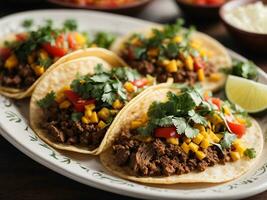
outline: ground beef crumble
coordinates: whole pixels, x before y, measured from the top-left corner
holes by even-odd
[[[126,167],[130,167],[133,173],[138,176],[165,176],[185,174],[194,171],[204,171],[207,167],[216,165],[217,164],[223,164],[230,161],[229,152],[223,152],[216,146],[212,146],[208,147],[204,153],[206,153],[206,157],[202,160],[198,160],[192,152],[186,154],[179,145],[175,145],[167,143],[164,139],[155,138],[149,142],[143,142],[138,140],[131,136],[130,132],[123,131],[121,135],[115,142],[113,145],[113,152],[115,159],[116,164],[120,166]]]
[[[101,129],[95,124],[85,124],[79,121],[71,121],[72,108],[66,109],[59,109],[57,103],[55,103],[48,108],[44,110],[44,114],[45,118],[43,123],[41,124],[44,129],[48,130],[48,132],[57,142],[75,145],[83,145],[88,147],[91,149],[98,147],[102,140],[105,135],[107,128]]]

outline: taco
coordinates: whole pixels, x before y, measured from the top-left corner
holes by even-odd
[[[218,183],[228,181],[236,178],[246,172],[256,163],[259,158],[263,148],[263,138],[261,130],[258,124],[254,119],[250,118],[239,108],[229,103],[202,93],[195,89],[179,89],[160,84],[146,90],[138,100],[134,100],[125,108],[124,112],[120,117],[120,124],[110,131],[110,140],[107,144],[107,150],[100,154],[100,159],[103,165],[111,172],[123,178],[138,182],[160,184],[188,183],[203,182]]]
[[[103,46],[103,45],[107,46],[105,39],[106,36],[102,34],[99,37],[97,34],[98,39],[93,42],[91,42],[86,34],[77,31],[74,27],[65,25],[61,28],[54,28],[49,22],[48,24],[41,26],[36,30],[10,35],[3,39],[0,45],[0,94],[19,99],[30,95],[40,77],[49,69],[65,61],[60,58],[71,52],[93,46],[98,46],[97,41]]]
[[[221,44],[209,36],[191,29],[186,29],[182,27],[182,22],[177,20],[177,23],[172,25],[150,27],[146,30],[132,33],[123,38],[117,40],[111,48],[115,52],[124,59],[129,66],[136,69],[144,75],[150,74],[156,77],[158,82],[164,82],[169,78],[173,78],[174,82],[178,83],[182,83],[186,82],[193,85],[197,82],[202,83],[206,89],[214,91],[220,88],[225,83],[225,75],[220,72],[220,68],[231,67],[231,59],[226,50]]]
[[[69,61],[57,66],[46,75],[38,84],[32,95],[30,106],[30,122],[31,126],[37,135],[43,140],[52,146],[59,149],[64,150],[88,154],[99,154],[104,148],[105,144],[108,139],[109,132],[114,126],[112,122],[123,112],[123,108],[127,103],[144,89],[150,85],[154,84],[154,78],[150,76],[144,77],[139,74],[136,70],[121,66],[114,67],[107,62],[100,58],[91,56]]]

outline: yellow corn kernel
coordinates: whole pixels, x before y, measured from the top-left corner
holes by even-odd
[[[107,125],[106,123],[101,120],[98,124],[98,126],[100,129],[104,129]]]
[[[178,60],[180,59],[176,60],[177,67],[180,68],[184,67],[184,63],[180,60]]]
[[[161,63],[163,66],[167,66],[170,62],[171,61],[166,59],[162,61],[161,62]]]
[[[48,58],[48,54],[45,50],[41,49],[39,53],[39,57],[44,60]]]
[[[237,151],[238,152],[240,156],[244,156],[243,155],[246,149],[243,145],[239,144],[241,145],[239,145],[235,147],[235,151]]]
[[[195,40],[190,42],[190,46],[195,49],[198,50],[201,48],[201,43],[198,41]]]
[[[178,35],[173,38],[173,42],[179,43],[182,42],[183,38],[184,37]]]
[[[34,71],[37,76],[41,76],[45,71],[44,67],[39,65],[38,65],[34,67]]]
[[[153,85],[155,82],[155,78],[152,76],[148,74],[147,76],[146,74],[146,78],[148,82],[147,85]]]
[[[195,152],[198,151],[199,146],[195,144],[192,142],[190,143],[188,144],[190,145],[188,145],[191,151]]]
[[[216,143],[219,143],[220,139],[214,134],[214,132],[209,129],[208,134],[209,134],[211,139]]]
[[[135,129],[141,127],[143,124],[143,122],[139,120],[134,120],[132,121],[131,122],[130,127],[131,129]]]
[[[83,45],[85,44],[87,40],[86,37],[85,37],[81,34],[77,32],[76,31],[74,38],[75,36],[75,39],[76,43],[77,43],[82,46]]]
[[[246,124],[246,120],[244,118],[236,117],[237,122],[239,122],[241,124]]]
[[[227,115],[231,115],[231,112],[228,106],[224,105],[223,108],[224,113]]]
[[[209,122],[210,122],[215,125],[219,124],[223,122],[222,118],[216,113],[215,112],[212,116],[208,117]],[[211,124],[210,127],[211,129]]]
[[[204,138],[201,143],[200,146],[201,148],[206,149],[210,146],[210,142],[209,139],[205,138]]]
[[[139,118],[142,123],[146,123],[148,120],[148,118],[147,114],[144,114]]]
[[[185,59],[185,65],[188,70],[193,71],[193,66],[194,62],[191,56],[187,56]]]
[[[217,81],[221,80],[222,77],[221,76],[219,73],[213,73],[209,75],[209,80],[212,82],[219,82]]]
[[[179,144],[179,142],[178,138],[167,138],[166,141],[167,143],[177,145]]]
[[[205,138],[209,139],[209,135],[206,131],[202,131],[200,132],[204,137]]]
[[[196,137],[193,138],[193,142],[196,144],[200,144],[201,140],[202,141],[204,137],[203,135],[199,133]]]
[[[217,133],[219,134],[214,134],[221,140],[223,138],[223,134]]]
[[[10,70],[17,66],[19,62],[18,61],[17,57],[13,54],[7,58],[5,62],[5,65],[4,66],[8,69]]]
[[[125,82],[124,84],[124,88],[125,88],[127,92],[131,93],[135,91],[136,87],[130,82]]]
[[[184,141],[185,143],[189,144],[191,141],[191,139],[186,137],[185,136]]]
[[[72,104],[67,100],[63,101],[63,102],[59,104],[59,108],[62,109],[66,109]]]
[[[122,102],[118,99],[116,99],[113,103],[112,108],[113,106],[113,108],[118,110],[122,108],[123,106]]]
[[[87,104],[89,105],[85,105],[85,110],[91,110],[91,111],[95,109],[95,104]]]
[[[232,151],[231,150],[230,155],[233,161],[239,160],[240,158],[240,154],[237,152]]]
[[[171,73],[179,71],[178,70],[178,69],[177,65],[176,60],[172,60],[165,66],[167,67],[165,67],[167,72]]]
[[[96,112],[93,112],[90,118],[90,122],[93,123],[98,123],[99,120]]]
[[[55,101],[58,103],[60,103],[64,101],[65,99],[65,94],[64,93],[60,91],[60,93],[59,91],[56,95]]]
[[[33,53],[27,56],[27,60],[29,64],[33,64],[34,62],[34,54]]]
[[[154,57],[158,56],[159,52],[159,49],[157,48],[151,48],[153,49],[149,49],[147,53],[148,56],[150,57]]]
[[[241,144],[241,143],[240,139],[235,139],[232,144],[233,147],[235,147]]]
[[[197,158],[200,160],[203,160],[206,156],[206,154],[204,152],[200,151],[196,151],[195,153]]]
[[[135,38],[132,38],[130,42],[131,42],[131,44],[139,46],[140,44],[141,46],[141,42],[139,38],[137,37],[133,37]]]
[[[204,81],[205,80],[205,76],[204,71],[203,69],[199,69],[197,72],[199,82],[200,81]]]
[[[88,124],[90,123],[90,121],[87,117],[83,116],[81,119],[83,123]]]
[[[190,149],[188,143],[187,145],[184,141],[183,144],[182,143],[181,147],[186,154],[188,154]]]
[[[203,125],[199,124],[194,124],[194,128],[198,129],[200,133],[201,132],[205,132],[205,127]]]
[[[89,120],[90,118],[91,117],[93,112],[91,111],[93,110],[87,109],[86,108],[84,114]]]
[[[106,121],[110,116],[110,112],[108,108],[104,107],[98,112],[98,114],[99,118]]]

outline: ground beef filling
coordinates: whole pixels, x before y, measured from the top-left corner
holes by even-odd
[[[101,130],[96,124],[85,124],[79,121],[75,121],[71,120],[71,115],[73,111],[71,108],[62,110],[57,107],[59,106],[55,103],[44,111],[45,121],[42,125],[44,129],[48,130],[48,132],[56,141],[60,143],[64,143],[74,145],[81,145],[89,147],[91,149],[97,148],[100,144],[106,132],[106,128]]]
[[[173,73],[166,72],[166,70],[162,67],[147,61],[143,60],[127,60],[127,56],[122,56],[127,62],[130,66],[134,68],[144,75],[150,74],[156,77],[158,82],[166,82],[168,78],[173,78],[176,83],[182,83],[187,82],[192,85],[196,82],[198,81],[197,74],[197,73],[193,71],[189,71],[184,68],[183,69]],[[214,66],[210,63],[207,63],[204,69],[204,71],[205,77],[209,77],[212,72],[213,74],[216,70]]]
[[[222,152],[218,147],[214,146],[209,147],[205,152],[207,156],[201,161],[197,159],[193,153],[186,154],[179,145],[168,144],[162,139],[157,138],[149,142],[142,142],[138,140],[131,137],[129,133],[123,133],[115,142],[113,146],[113,151],[115,159],[116,164],[123,167],[130,167],[134,175],[141,176],[162,176],[179,175],[188,173],[192,171],[204,171],[207,167],[212,166],[216,164],[223,164],[226,162],[230,161],[229,152]]]
[[[20,64],[16,69],[9,70],[5,69],[2,65],[2,69],[0,69],[0,85],[6,87],[10,87],[20,89],[25,89],[31,86],[38,78],[35,73],[33,69],[27,64],[28,65],[24,65]]]

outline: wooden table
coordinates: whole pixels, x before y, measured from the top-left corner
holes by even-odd
[[[0,199],[7,199],[11,200],[16,199],[22,199],[33,200],[38,199],[42,200],[65,199],[63,200],[72,199],[134,199],[132,198],[124,197],[92,188],[76,182],[58,174],[32,160],[19,151],[5,140],[3,137],[0,137],[0,145],[1,149],[0,156]],[[200,30],[209,34],[219,40],[226,46],[232,49],[254,61],[257,64],[267,73],[267,57],[261,57],[249,54],[239,48],[229,36],[221,24],[218,23],[213,25],[196,25]],[[139,17],[159,22],[173,22],[178,15],[178,11],[176,8],[174,3],[169,0],[157,0],[139,15]],[[1,16],[23,10],[42,8],[53,8],[55,7],[44,2],[44,0],[38,0],[38,3],[33,4],[33,3],[27,5],[20,3],[21,5],[16,4],[17,6],[5,3],[0,2],[0,14]],[[247,199],[248,200],[262,200],[267,199],[267,192],[263,193]],[[13,3],[18,1],[11,0]]]

